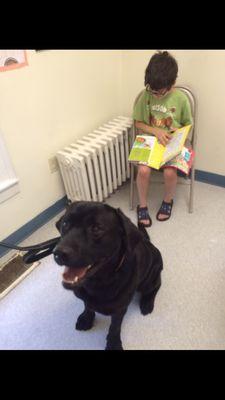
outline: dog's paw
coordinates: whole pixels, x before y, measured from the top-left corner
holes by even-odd
[[[107,344],[105,350],[123,350],[122,343],[120,339],[118,340],[113,340],[107,341]]]
[[[153,302],[147,298],[142,298],[140,301],[140,309],[142,314],[145,315],[152,313],[152,312],[154,308],[154,302]]]
[[[94,323],[95,313],[93,312],[88,312],[88,313],[84,311],[78,318],[75,326],[77,330],[88,330],[92,328]]]

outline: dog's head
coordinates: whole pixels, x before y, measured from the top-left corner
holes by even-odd
[[[115,209],[108,205],[102,203],[81,201],[73,203],[68,207],[66,212],[55,225],[61,234],[61,238],[54,250],[54,257],[56,262],[60,265],[64,265],[63,282],[65,288],[72,289],[89,277],[93,276],[97,271],[105,266],[108,260],[121,251],[121,247],[124,246],[124,252],[132,251],[142,237],[139,231],[123,213],[120,209]]]

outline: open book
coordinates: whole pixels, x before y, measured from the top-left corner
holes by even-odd
[[[191,125],[187,125],[176,130],[175,132],[171,133],[171,139],[166,146],[161,145],[158,140],[155,136],[145,135],[137,135],[131,150],[128,160],[131,162],[140,163],[156,169],[160,169],[164,164],[171,160],[181,152],[191,127]]]
[[[195,152],[191,149],[184,146],[182,149],[181,153],[180,153],[171,160],[167,162],[163,165],[163,168],[168,166],[174,168],[178,169],[178,170],[187,175],[189,175],[190,170],[193,164],[193,160],[195,155]]]

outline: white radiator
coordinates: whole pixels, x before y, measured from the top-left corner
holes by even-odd
[[[109,196],[130,177],[130,167],[128,159],[131,143],[130,143],[132,123],[132,119],[121,116],[118,117],[101,126],[97,129],[71,144],[60,151],[57,152],[57,157],[67,197],[70,202],[79,200],[102,201]]]

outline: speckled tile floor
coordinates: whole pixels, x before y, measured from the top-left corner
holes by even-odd
[[[149,207],[153,220],[153,225],[148,230],[152,241],[161,251],[164,261],[164,269],[162,275],[162,285],[156,299],[154,312],[150,316],[142,317],[135,297],[130,305],[122,326],[122,337],[124,349],[132,350],[141,349],[225,349],[225,189],[198,182],[195,183],[195,192],[194,213],[189,215],[187,206],[189,186],[178,185],[172,216],[168,222],[161,223],[154,219],[163,195],[163,187],[161,183],[153,182],[150,189]],[[50,256],[42,260],[41,264],[5,297],[0,302],[0,349],[104,349],[106,336],[110,321],[109,317],[97,314],[94,327],[88,332],[75,331],[74,327],[76,319],[83,308],[82,302],[70,292],[62,288],[61,281],[61,268],[54,263],[54,259]],[[132,221],[136,223],[136,211],[130,211],[128,206],[129,184],[126,184],[107,201],[110,205],[121,208]],[[55,225],[56,217],[23,242],[25,246],[57,236]]]

